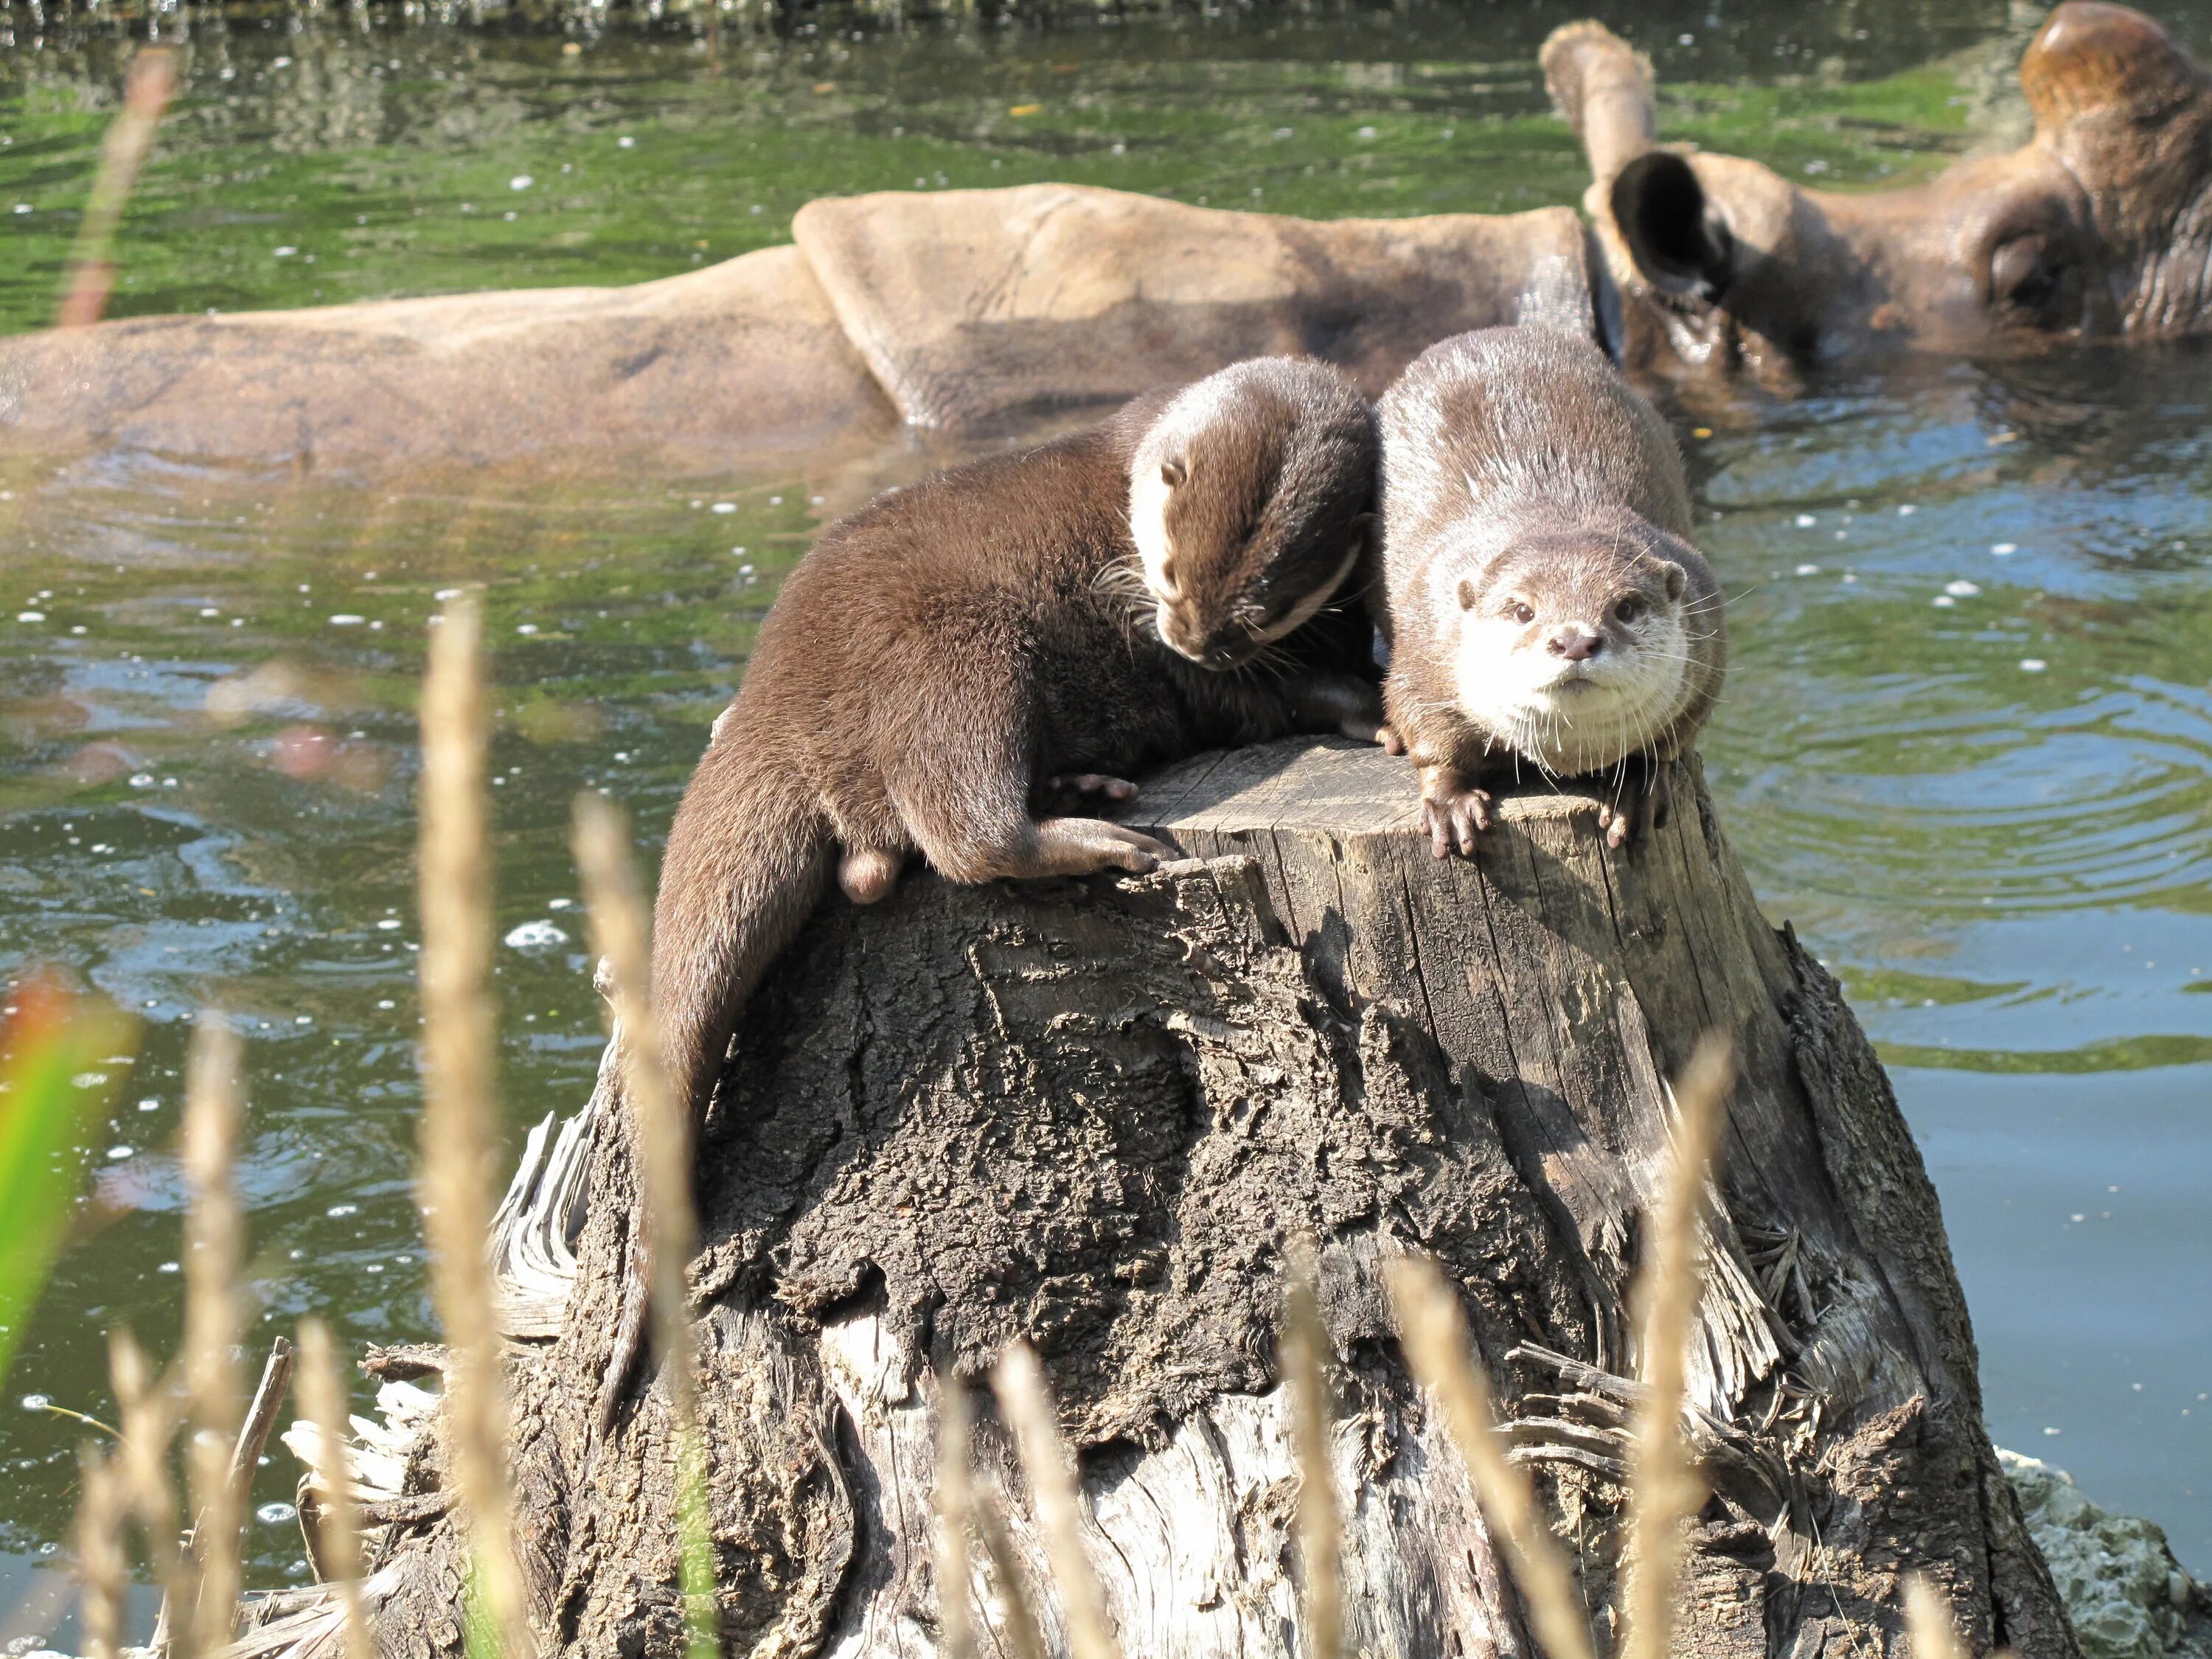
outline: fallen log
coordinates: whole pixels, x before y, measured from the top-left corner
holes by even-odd
[[[795,219],[797,246],[760,250],[701,270],[633,286],[491,292],[261,313],[129,319],[0,339],[0,445],[25,453],[99,446],[190,460],[374,471],[502,465],[623,471],[645,459],[668,474],[880,448],[899,424],[983,433],[1059,411],[1091,410],[1255,356],[1298,352],[1346,366],[1371,396],[1437,337],[1534,317],[1583,331],[1595,327],[1583,231],[1572,210],[1324,222],[1200,208],[1117,191],[1041,184],[1001,190],[885,193],[810,203]]]
[[[828,906],[747,1012],[699,1153],[704,1245],[692,1268],[723,1650],[750,1655],[926,1656],[939,1651],[930,1508],[938,1405],[1018,1337],[1036,1346],[1081,1462],[1086,1542],[1129,1656],[1301,1655],[1291,1420],[1274,1356],[1286,1241],[1312,1237],[1332,1359],[1347,1651],[1399,1656],[1532,1652],[1501,1556],[1438,1423],[1406,1375],[1378,1281],[1392,1256],[1425,1253],[1456,1285],[1510,1429],[1573,1554],[1601,1652],[1613,1641],[1624,1431],[1641,1365],[1625,1296],[1668,1140],[1668,1078],[1705,1030],[1727,1031],[1739,1055],[1685,1419],[1711,1498],[1694,1520],[1678,1651],[1704,1656],[1901,1654],[1900,1575],[1927,1573],[1975,1650],[2072,1659],[2076,1644],[1984,1431],[1973,1343],[1931,1186],[1878,1062],[1827,973],[1760,915],[1692,761],[1678,765],[1673,821],[1625,854],[1605,849],[1588,793],[1542,788],[1512,795],[1475,860],[1434,860],[1413,825],[1411,775],[1380,751],[1305,739],[1206,757],[1152,781],[1128,817],[1189,855],[1151,877],[957,888],[916,872],[880,907]],[[641,1390],[598,1445],[589,1427],[615,1318],[633,1170],[623,1136],[598,1133],[560,1334],[517,1346],[514,1457],[540,1638],[547,1651],[659,1656],[683,1652],[665,1391]],[[459,1519],[424,1506],[395,1512],[370,1582],[384,1652],[459,1653]],[[1009,1515],[1013,1557],[1042,1583],[1042,1547],[1013,1459],[978,1391],[980,1481]],[[981,1565],[961,1594],[998,1653],[1000,1588]],[[416,1439],[401,1489],[437,1490],[441,1461],[432,1433]],[[538,1158],[531,1188],[569,1201]],[[1058,1652],[1057,1600],[1035,1592]]]

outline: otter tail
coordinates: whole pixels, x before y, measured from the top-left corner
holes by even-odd
[[[772,736],[763,744],[738,720],[724,720],[679,804],[665,853],[654,908],[651,987],[671,1085],[696,1130],[710,1104],[738,1016],[776,957],[791,943],[818,902],[827,882],[834,845],[830,823],[811,788],[784,759]],[[647,1308],[642,1228],[634,1227],[625,1271],[624,1302],[598,1401],[596,1438],[604,1440],[643,1346]]]

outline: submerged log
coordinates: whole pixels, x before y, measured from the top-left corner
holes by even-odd
[[[798,246],[760,250],[692,273],[627,287],[518,290],[227,315],[134,319],[0,340],[0,443],[27,453],[96,444],[182,459],[372,470],[516,464],[625,471],[646,458],[671,472],[879,447],[899,422],[961,433],[1115,403],[1254,356],[1297,352],[1344,365],[1372,396],[1433,340],[1472,328],[1539,318],[1573,330],[1595,328],[1583,233],[1571,210],[1328,222],[1206,209],[1096,187],[1041,185],[996,190],[879,194],[810,203],[793,222]]]
[[[829,905],[747,1012],[699,1154],[705,1243],[693,1267],[722,1642],[730,1653],[917,1658],[939,1651],[930,1510],[938,1404],[1018,1337],[1036,1346],[1080,1457],[1088,1547],[1131,1659],[1304,1654],[1291,1531],[1297,1477],[1274,1353],[1286,1240],[1313,1237],[1334,1364],[1334,1472],[1345,1500],[1346,1650],[1415,1658],[1533,1652],[1501,1556],[1437,1421],[1407,1376],[1379,1288],[1380,1267],[1401,1252],[1433,1255],[1457,1285],[1512,1433],[1573,1551],[1601,1652],[1613,1644],[1626,1415],[1640,1364],[1625,1297],[1668,1136],[1668,1078],[1706,1029],[1729,1032],[1740,1058],[1693,1364],[1689,1429],[1713,1496],[1694,1522],[1679,1651],[1702,1656],[1901,1654],[1899,1575],[1928,1572],[1975,1650],[2069,1659],[2078,1650],[1984,1431],[1972,1340],[1931,1186],[1881,1068],[1829,975],[1760,915],[1692,762],[1676,769],[1674,820],[1626,854],[1605,849],[1590,797],[1572,788],[1513,796],[1475,860],[1435,860],[1413,825],[1410,773],[1376,750],[1304,740],[1206,757],[1152,781],[1129,816],[1189,855],[1151,877],[956,888],[916,871],[878,908]],[[639,1390],[602,1444],[588,1433],[615,1316],[632,1169],[622,1135],[599,1133],[561,1334],[517,1352],[514,1460],[541,1638],[550,1651],[660,1656],[682,1652],[666,1394]],[[458,1654],[459,1518],[396,1520],[377,1555],[383,1651]],[[979,1394],[981,1483],[1007,1508],[1016,1556],[1042,1583],[1043,1553],[1013,1460]],[[980,1565],[969,1595],[990,1653],[1004,1652],[1000,1589]],[[434,1491],[440,1458],[425,1437],[403,1485]]]

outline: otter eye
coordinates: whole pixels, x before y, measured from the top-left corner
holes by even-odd
[[[1533,608],[1525,602],[1516,601],[1510,608],[1509,613],[1517,623],[1527,625],[1534,620],[1535,613]]]
[[[1613,609],[1616,620],[1624,624],[1633,624],[1644,615],[1647,608],[1645,602],[1639,597],[1631,596],[1620,601]]]

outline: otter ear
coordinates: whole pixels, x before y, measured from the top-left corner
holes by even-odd
[[[1678,563],[1669,561],[1664,562],[1662,568],[1663,580],[1668,599],[1670,603],[1679,603],[1686,589],[1687,574],[1684,567]]]
[[[1160,476],[1163,483],[1170,489],[1181,488],[1188,479],[1188,465],[1187,460],[1179,455],[1164,459],[1160,468]]]
[[[1609,204],[1613,220],[1640,274],[1660,291],[1706,301],[1717,301],[1729,288],[1732,274],[1734,240],[1687,159],[1674,152],[1651,150],[1623,167],[1611,186]]]
[[[1475,586],[1470,578],[1462,578],[1457,586],[1457,599],[1462,611],[1473,611],[1477,602],[1477,593]]]

